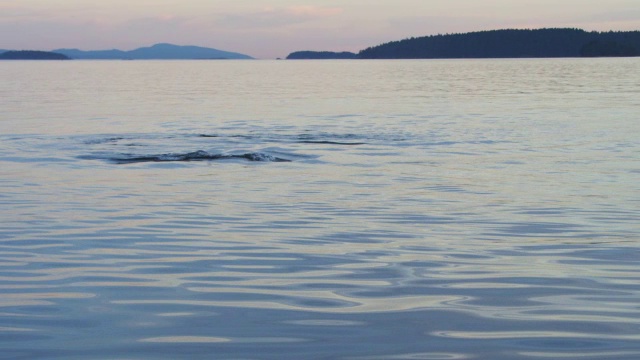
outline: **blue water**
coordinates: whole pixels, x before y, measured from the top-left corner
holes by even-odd
[[[640,359],[640,59],[541,59],[535,60],[328,61],[144,61],[0,62],[0,359],[524,359]]]

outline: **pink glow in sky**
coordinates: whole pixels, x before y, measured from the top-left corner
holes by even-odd
[[[49,50],[60,48],[76,48],[90,50],[118,48],[124,50],[165,42],[181,45],[196,45],[243,53],[258,58],[285,57],[289,52],[302,50],[358,51],[369,46],[413,36],[507,28],[573,27],[589,30],[640,30],[640,0],[361,0],[326,0],[322,1],[282,0],[252,1],[246,0],[113,0],[103,1],[71,0],[0,0],[0,49],[26,49]]]

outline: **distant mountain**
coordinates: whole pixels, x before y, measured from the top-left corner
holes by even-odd
[[[196,46],[181,46],[163,43],[128,51],[124,51],[116,49],[109,50],[86,51],[75,49],[58,49],[53,51],[69,56],[74,59],[125,59],[141,60],[162,59],[166,60],[173,59],[252,59],[252,57],[243,54]]]
[[[70,58],[63,54],[52,52],[40,51],[24,50],[19,51],[6,51],[0,52],[0,60],[70,60]]]
[[[290,60],[305,59],[355,59],[357,55],[355,53],[347,52],[341,52],[319,51],[298,51],[292,53],[288,55],[286,59]]]
[[[194,46],[180,46],[162,43],[164,44],[157,44],[150,47],[141,48],[127,52],[127,55],[134,59],[252,59],[250,56],[238,53],[230,52],[209,48]]]
[[[616,32],[589,32],[579,29],[545,29],[529,30],[507,29],[466,33],[428,36],[395,41],[368,48],[359,52],[358,58],[365,59],[410,59],[433,58],[526,58],[559,57],[636,56],[640,56],[640,31]]]
[[[112,50],[85,51],[76,49],[55,49],[54,52],[60,53],[74,59],[110,59],[108,60],[127,59],[126,52],[119,50],[114,49]]]

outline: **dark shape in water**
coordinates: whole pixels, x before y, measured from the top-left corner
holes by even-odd
[[[126,139],[123,137],[110,137],[112,138],[94,139],[87,140],[83,143],[91,145],[97,144],[112,143],[120,141]]]
[[[302,140],[298,142],[300,143],[317,144],[343,145],[363,145],[367,143],[361,142],[344,142],[330,141],[310,140]]]
[[[124,164],[146,162],[153,162],[194,161],[208,161],[234,159],[244,159],[250,161],[279,162],[289,162],[292,160],[285,159],[262,153],[249,153],[232,155],[216,154],[211,154],[202,150],[181,154],[175,154],[171,153],[167,154],[141,156],[129,157],[111,158],[110,160],[119,164]]]

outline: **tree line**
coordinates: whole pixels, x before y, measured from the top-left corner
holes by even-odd
[[[443,34],[406,39],[387,43],[365,49],[358,53],[357,57],[361,59],[414,59],[437,58],[530,58],[553,57],[589,57],[612,56],[640,56],[640,31],[614,32],[588,32],[580,29],[568,28],[549,28],[547,29],[512,29],[483,31],[460,34]]]

